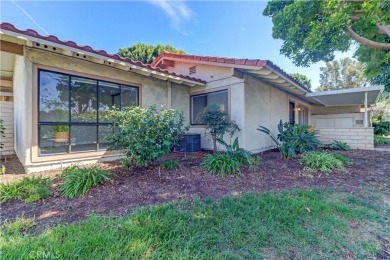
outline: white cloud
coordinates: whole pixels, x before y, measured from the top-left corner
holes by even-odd
[[[171,22],[171,27],[179,32],[183,34],[188,34],[182,30],[182,26],[183,22],[192,20],[193,14],[194,14],[192,10],[188,7],[184,1],[180,0],[180,1],[158,0],[146,0],[150,3],[162,9],[164,13],[168,16]]]

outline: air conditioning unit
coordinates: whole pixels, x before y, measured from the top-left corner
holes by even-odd
[[[192,133],[185,133],[183,137],[179,142],[177,146],[175,147],[175,151],[180,152],[186,152],[190,153],[199,152],[201,149],[201,136],[200,134]]]

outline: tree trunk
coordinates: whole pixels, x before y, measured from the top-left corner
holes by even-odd
[[[375,49],[386,50],[390,50],[390,44],[386,43],[382,43],[373,41],[359,35],[355,32],[353,30],[351,27],[347,27],[345,30],[345,31],[351,38],[360,43],[371,48]]]
[[[215,134],[212,135],[213,147],[213,153],[216,153],[217,151],[217,143],[216,138],[217,138]]]
[[[388,35],[389,37],[390,35],[390,26],[385,25],[377,23],[378,24],[376,24],[379,30],[379,33]]]

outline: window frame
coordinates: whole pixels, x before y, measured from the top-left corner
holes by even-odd
[[[291,124],[295,124],[296,122],[296,102],[291,100],[289,100],[289,123]],[[293,103],[293,109],[291,113],[291,106]],[[291,121],[291,115],[293,115],[293,119]]]
[[[136,89],[137,93],[136,98],[137,106],[140,106],[140,95],[141,87],[134,84],[131,85],[121,82],[117,82],[104,79],[97,77],[96,78],[89,76],[73,74],[65,72],[59,70],[43,68],[38,67],[36,76],[37,90],[37,107],[37,125],[36,123],[37,131],[37,139],[38,157],[42,157],[64,155],[107,151],[107,149],[103,149],[99,148],[99,126],[113,126],[113,122],[100,122],[99,119],[99,97],[100,87],[99,82],[106,83],[115,84],[119,86],[120,100],[120,105],[119,109],[122,110],[122,86],[124,87]],[[68,147],[67,152],[62,153],[42,154],[41,151],[41,126],[43,125],[53,126],[60,125],[69,126],[68,135],[69,140],[71,140],[71,130],[72,126],[96,126],[96,149],[92,150],[78,151],[72,151],[71,147],[73,142],[69,141],[67,145]],[[42,71],[50,73],[54,73],[64,75],[68,77],[68,98],[69,96],[68,105],[68,122],[59,122],[51,121],[41,122],[40,114],[41,76],[40,76]],[[79,78],[96,81],[96,122],[72,122],[71,112],[72,96],[72,77]]]
[[[227,93],[228,103],[228,108],[226,112],[230,120],[230,114],[231,116],[230,109],[231,105],[230,104],[230,88],[223,88],[221,89],[217,89],[209,91],[202,92],[190,95],[190,109],[189,113],[190,125],[193,126],[205,126],[205,124],[201,123],[194,123],[192,122],[193,116],[192,117],[193,111],[193,97],[194,97],[211,94],[214,93],[222,92],[226,92]]]

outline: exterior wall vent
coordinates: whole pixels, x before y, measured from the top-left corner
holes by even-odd
[[[196,66],[193,66],[189,68],[189,74],[191,75],[196,73]]]
[[[356,125],[363,125],[363,120],[356,120]]]

